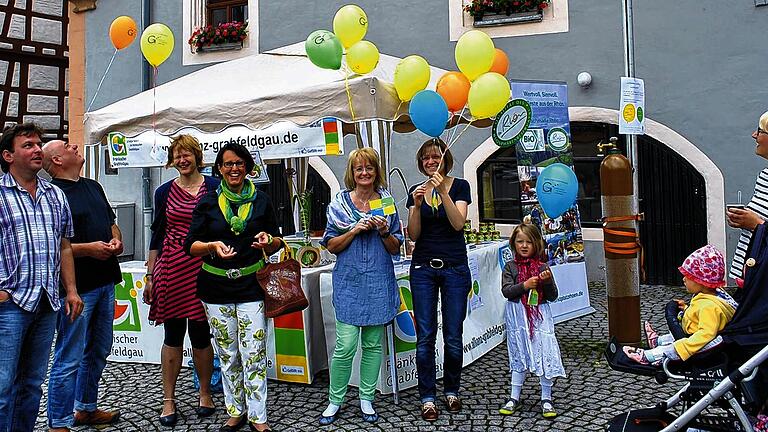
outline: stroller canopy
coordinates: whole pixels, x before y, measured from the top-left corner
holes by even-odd
[[[746,257],[747,258],[744,285],[737,293],[735,297],[739,305],[733,318],[720,333],[726,342],[741,345],[768,345],[768,228],[765,223],[757,226],[748,249]]]

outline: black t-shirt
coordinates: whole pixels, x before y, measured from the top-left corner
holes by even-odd
[[[448,265],[453,266],[467,263],[466,245],[462,229],[457,231],[451,225],[442,203],[438,206],[438,210],[435,214],[430,204],[431,196],[425,196],[420,209],[421,215],[421,232],[415,246],[412,259],[413,263],[425,263],[434,258],[442,259]],[[471,197],[469,184],[465,179],[455,178],[454,179],[448,194],[454,202],[461,201],[471,203]],[[410,209],[414,204],[412,193],[420,184],[410,187],[406,207]]]
[[[100,184],[93,180],[82,177],[75,181],[54,178],[51,183],[62,189],[68,200],[72,216],[74,228],[74,236],[69,240],[74,244],[101,241],[109,243],[113,237],[111,228],[115,221],[116,217],[108,201]],[[117,257],[111,256],[106,261],[86,256],[74,258],[76,282],[78,293],[83,293],[110,283],[119,283],[123,280]]]
[[[237,253],[232,259],[223,260],[217,256],[213,257],[209,254],[202,257],[204,262],[220,269],[228,269],[243,268],[251,265],[263,258],[262,250],[251,247],[256,234],[263,231],[274,236],[279,236],[276,218],[271,200],[266,193],[259,191],[252,205],[252,216],[248,219],[245,229],[240,235],[236,235],[225,220],[218,204],[218,194],[213,190],[201,198],[193,213],[192,221],[184,247],[188,255],[192,245],[195,241],[207,242],[220,241],[234,248]],[[234,279],[216,275],[202,269],[198,274],[197,283],[197,295],[204,303],[225,304],[259,301],[264,299],[263,291],[258,283],[255,273]],[[233,213],[237,215],[237,210],[233,205]]]

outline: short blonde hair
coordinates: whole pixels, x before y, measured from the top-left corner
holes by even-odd
[[[764,112],[759,119],[759,123],[758,124],[760,128],[764,131],[768,131],[768,111]]]
[[[546,259],[546,249],[542,235],[538,227],[531,223],[526,223],[524,222],[515,227],[509,239],[510,247],[514,253],[515,251],[515,240],[518,234],[521,233],[525,234],[531,241],[533,243],[534,253],[533,255],[541,259]]]
[[[198,171],[202,170],[203,166],[203,155],[201,146],[198,140],[192,136],[187,134],[183,134],[172,138],[171,144],[168,149],[167,161],[164,168],[168,168],[174,166],[174,152],[177,150],[186,150],[193,154]]]
[[[387,187],[387,183],[386,179],[382,174],[382,170],[378,153],[373,148],[365,147],[367,148],[356,149],[349,153],[347,167],[344,179],[345,186],[350,190],[355,188],[354,171],[353,166],[358,160],[362,160],[363,163],[367,162],[375,167],[376,173],[373,186],[376,190]]]

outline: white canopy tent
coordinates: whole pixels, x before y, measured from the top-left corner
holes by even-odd
[[[156,131],[162,134],[171,134],[186,126],[194,126],[206,132],[215,132],[233,124],[242,124],[254,129],[260,129],[282,120],[304,126],[324,117],[335,117],[346,123],[378,120],[390,122],[407,113],[408,103],[400,103],[393,85],[395,69],[401,58],[382,54],[378,65],[374,71],[364,76],[352,75],[345,81],[345,72],[321,69],[310,62],[304,50],[304,43],[300,42],[264,53],[213,65],[86,114],[85,130],[87,142],[93,144],[104,140],[108,132],[118,130],[127,136],[134,136],[153,127],[153,98],[155,103],[154,125]],[[434,89],[437,81],[446,71],[432,66],[429,88]],[[354,119],[351,112],[348,95],[354,112]]]

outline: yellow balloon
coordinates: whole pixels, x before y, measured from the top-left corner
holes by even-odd
[[[349,48],[354,44],[362,40],[367,31],[368,25],[368,19],[366,14],[359,6],[351,4],[344,6],[338,10],[334,17],[333,24],[333,28],[334,32],[342,44],[344,48]]]
[[[494,72],[488,72],[479,76],[472,84],[469,92],[468,101],[470,112],[476,119],[488,118],[496,115],[507,103],[511,94],[509,81],[503,76]]]
[[[154,23],[146,28],[142,33],[140,45],[143,55],[152,66],[157,67],[167,59],[173,51],[174,45],[174,37],[172,31],[165,25],[161,23]]]
[[[477,77],[489,71],[493,63],[495,55],[495,49],[492,39],[485,33],[478,30],[471,30],[461,36],[455,48],[455,57],[456,63],[459,69],[470,81],[474,81]]]
[[[422,57],[417,55],[411,55],[401,60],[396,67],[394,74],[394,86],[401,101],[405,102],[411,100],[416,93],[426,88],[429,82],[431,73],[428,62]]]
[[[347,51],[347,64],[352,71],[361,75],[371,72],[378,64],[380,55],[376,46],[372,43],[368,41],[362,40],[351,46]]]

